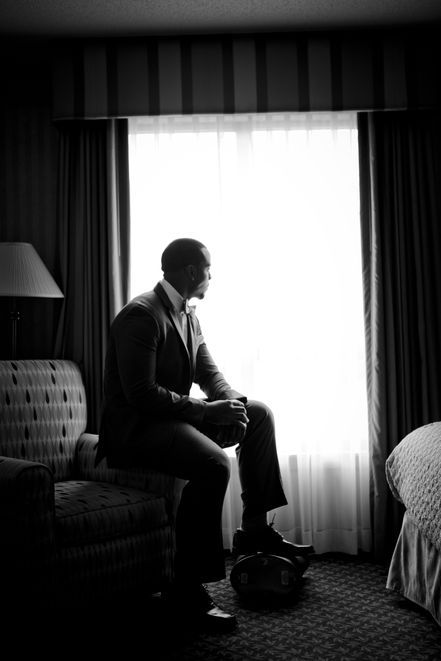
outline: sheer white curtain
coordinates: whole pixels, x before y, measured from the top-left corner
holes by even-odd
[[[131,208],[131,290],[132,296],[151,288],[163,276],[159,269],[161,252],[173,238],[194,237],[206,244],[212,256],[212,281],[205,300],[197,302],[197,312],[209,349],[230,384],[254,399],[265,401],[274,411],[282,476],[289,505],[276,511],[275,525],[289,540],[314,544],[317,553],[332,551],[351,553],[370,548],[367,423],[359,213],[357,132],[355,113],[278,114],[166,117],[142,117],[129,120]],[[229,450],[233,472],[224,506],[224,541],[227,549],[241,517],[240,487],[234,450]]]

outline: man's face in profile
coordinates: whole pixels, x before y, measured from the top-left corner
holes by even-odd
[[[203,299],[208,288],[211,277],[210,271],[211,263],[211,259],[210,254],[206,248],[202,248],[201,251],[201,260],[197,267],[197,274],[194,283],[194,288],[190,297],[193,297]]]

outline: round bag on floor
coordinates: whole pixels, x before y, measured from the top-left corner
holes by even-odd
[[[284,557],[263,553],[255,553],[253,554],[239,556],[231,570],[230,581],[236,592],[243,598],[262,601],[287,598],[295,592],[301,579],[303,569]]]

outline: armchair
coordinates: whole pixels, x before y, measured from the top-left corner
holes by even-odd
[[[174,516],[183,482],[157,472],[139,469],[127,470],[110,469],[105,460],[94,466],[98,435],[85,433],[87,410],[84,386],[78,364],[65,360],[0,361],[0,548],[3,596],[7,590],[9,599],[50,605],[62,599],[74,603],[106,598],[127,591],[145,590],[151,593],[162,590],[172,578],[174,547]]]

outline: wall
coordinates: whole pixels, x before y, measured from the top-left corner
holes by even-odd
[[[51,80],[48,49],[43,42],[24,42],[3,40],[0,44],[1,101],[0,106],[0,241],[20,241],[32,243],[57,281],[56,262],[57,221],[56,204],[57,156],[57,131],[51,121]],[[19,301],[20,313],[18,358],[43,358],[52,356],[57,319],[62,301],[46,299],[23,299]],[[10,341],[9,300],[2,298],[0,302],[0,359],[11,357]]]

